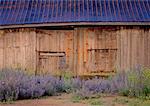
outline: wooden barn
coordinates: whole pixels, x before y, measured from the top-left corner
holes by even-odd
[[[25,70],[30,71],[36,74],[46,74],[59,75],[61,72],[66,71],[75,75],[87,76],[100,75],[108,75],[117,71],[133,69],[135,66],[139,65],[150,68],[150,0],[0,0],[0,68],[20,68]]]

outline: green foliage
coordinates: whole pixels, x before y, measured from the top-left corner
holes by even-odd
[[[150,69],[144,69],[143,72],[143,79],[142,80],[144,84],[143,94],[146,96],[150,96]]]
[[[73,75],[71,72],[72,71],[63,71],[62,69],[61,76],[65,79],[63,80],[68,80],[72,79]]]
[[[128,98],[122,97],[119,97],[115,98],[113,102],[123,105],[132,106],[145,106],[144,100],[145,102],[145,100],[134,98]]]
[[[129,103],[129,99],[125,98],[115,98],[113,102],[116,102],[120,104],[125,104]]]
[[[103,102],[99,99],[92,99],[94,98],[90,99],[89,98],[88,102],[90,105],[95,106],[102,106],[103,104]]]
[[[126,80],[127,84],[125,88],[124,86],[122,89],[119,89],[119,93],[123,95],[124,96],[139,97],[148,98],[150,95],[150,69],[139,67],[134,70],[128,71],[126,74]]]
[[[130,92],[128,89],[121,89],[120,91],[119,89],[119,94],[122,94],[124,96],[128,96]]]
[[[66,93],[70,93],[72,90],[73,89],[71,84],[71,80],[64,80],[64,87],[63,88]]]
[[[116,105],[116,103],[121,105],[130,106],[150,106],[150,100],[146,100],[142,98],[138,99],[140,98],[136,98],[122,97],[118,97],[113,100],[113,101]]]
[[[74,95],[73,94],[72,101],[74,103],[79,103],[84,101],[85,102],[89,104],[91,105],[89,106],[99,106],[103,105],[103,102],[99,99],[101,98],[97,97],[99,98],[95,97],[83,98],[82,96]]]
[[[61,76],[64,80],[64,89],[66,93],[70,93],[72,91],[72,87],[71,82],[73,76],[71,72],[70,71],[66,71],[62,70],[61,75]]]
[[[72,98],[72,102],[74,103],[78,103],[82,100],[80,96],[75,96],[75,94]]]

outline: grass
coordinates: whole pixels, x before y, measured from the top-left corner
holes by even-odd
[[[83,99],[78,96],[73,96],[71,99],[72,102],[75,103],[82,103],[89,104],[91,106],[103,106],[103,102],[98,98],[91,98]]]
[[[117,97],[112,101],[115,103],[128,106],[150,106],[150,100],[148,100],[136,98],[122,97]]]
[[[0,102],[0,104],[14,104],[15,102],[16,101],[9,100],[7,101]]]
[[[95,98],[90,99],[88,100],[88,104],[89,104],[93,106],[103,106],[103,101],[99,100],[101,99]]]
[[[73,96],[71,99],[71,100],[73,103],[77,103],[81,102],[82,99],[78,96]]]
[[[110,97],[112,96],[102,96],[90,98],[83,99],[78,96],[73,96],[71,99],[72,102],[75,103],[81,103],[88,104],[88,106],[121,106],[119,105],[124,106],[150,106],[150,100],[143,99],[139,98],[133,98],[121,96],[117,96],[118,95],[114,96]]]
[[[116,98],[112,101],[115,103],[121,104],[125,104],[129,103],[129,99],[127,98]]]

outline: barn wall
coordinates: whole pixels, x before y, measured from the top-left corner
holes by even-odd
[[[148,28],[132,27],[121,27],[119,31],[118,32],[118,55],[118,69],[121,70],[125,70],[134,69],[137,65],[141,65],[141,66],[150,68],[150,29]]]
[[[35,29],[13,29],[11,30],[7,30],[1,31],[0,42],[0,68],[20,68],[25,70],[32,71],[36,69],[36,49],[35,51],[36,43],[36,34],[34,30]]]
[[[133,68],[138,65],[141,65],[150,68],[150,29],[145,27],[114,27],[107,26],[103,27],[76,28],[73,30],[49,30],[28,28],[20,29],[12,29],[0,30],[0,68],[10,67],[15,68],[20,68],[32,71],[33,73],[40,74],[46,73],[55,74],[60,74],[64,70],[69,71],[75,75],[107,75],[111,73],[115,72],[116,69],[121,70],[128,70]]]
[[[77,67],[77,71],[79,75],[106,75],[113,72],[123,70],[131,70],[140,65],[141,66],[150,68],[150,31],[149,27],[128,26],[121,27],[117,26],[119,27],[105,27],[85,28],[80,28],[76,29],[78,42],[77,47],[78,54],[77,60],[78,58]]]

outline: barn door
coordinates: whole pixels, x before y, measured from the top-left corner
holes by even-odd
[[[37,35],[37,45],[38,51],[37,49],[38,55],[38,73],[44,74],[48,73],[53,75],[57,75],[61,73],[63,72],[61,71],[72,71],[73,67],[72,68],[73,61],[72,63],[73,57],[73,30],[38,30]]]
[[[87,29],[84,32],[84,41],[85,43],[84,48],[86,48],[85,52],[84,50],[84,56],[85,54],[87,55],[85,60],[85,69],[86,67],[85,73],[91,75],[100,75],[102,73],[109,73],[115,71],[115,68],[117,56],[117,37],[116,30],[115,30],[112,28],[94,28],[90,29],[91,28]]]

